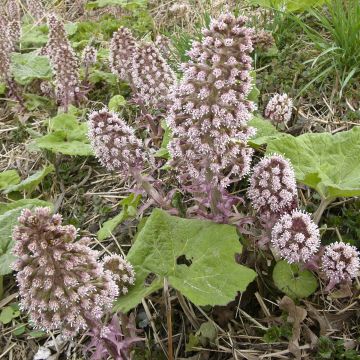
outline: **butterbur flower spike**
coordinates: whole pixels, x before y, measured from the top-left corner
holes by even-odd
[[[280,255],[284,259],[291,263],[305,263],[310,260],[313,255],[317,252],[320,246],[320,235],[318,227],[312,220],[309,215],[298,210],[294,210],[291,214],[284,214],[274,226],[272,230],[271,238],[271,242],[275,249]]]
[[[130,30],[121,26],[114,34],[111,40],[110,45],[110,54],[109,58],[111,70],[115,75],[119,76],[120,79],[131,82],[132,60],[135,55],[136,51],[136,42]]]
[[[175,83],[176,79],[175,75],[154,44],[150,43],[146,43],[140,45],[134,55],[132,66],[132,75],[133,83],[136,88],[136,92],[137,96],[145,105],[157,108],[165,107],[169,90]]]
[[[45,16],[44,9],[44,5],[42,2],[42,0],[26,0],[26,2],[29,12],[34,18],[35,20],[39,20]]]
[[[82,54],[82,61],[85,66],[90,66],[96,63],[97,57],[97,49],[92,46],[89,46],[89,45],[85,47]]]
[[[181,173],[189,174],[189,178],[200,183],[211,183],[215,186],[225,188],[233,178],[239,179],[248,173],[250,169],[251,158],[253,150],[246,146],[248,138],[254,135],[255,130],[247,125],[255,106],[247,97],[252,87],[250,71],[252,62],[250,54],[253,49],[252,44],[253,29],[245,27],[246,17],[236,18],[230,14],[226,14],[212,21],[209,29],[202,29],[203,37],[202,42],[194,41],[188,54],[191,60],[181,66],[185,76],[170,94],[171,108],[167,119],[167,123],[173,134],[173,139],[168,146],[173,160],[173,165]]]
[[[55,74],[56,90],[56,95],[58,100],[64,107],[67,112],[67,110],[69,105],[78,102],[81,98],[79,77],[78,73],[79,67],[78,61],[74,51],[66,35],[64,25],[53,13],[48,17],[49,35],[49,39],[46,47],[53,70]]]
[[[253,172],[250,179],[250,186],[247,194],[251,201],[253,207],[261,216],[268,217],[276,213],[292,212],[297,206],[297,191],[294,171],[290,162],[280,155],[275,154],[264,158],[253,168]]]
[[[349,282],[356,277],[360,269],[359,253],[356,247],[342,242],[336,242],[329,245],[325,246],[324,252],[321,258],[321,268],[326,277],[329,281],[327,288],[327,290],[331,290],[336,284],[343,282]]]
[[[266,107],[265,112],[265,117],[271,120],[277,124],[284,123],[286,124],[291,118],[293,106],[293,102],[291,98],[286,94],[275,94],[269,101]]]
[[[105,257],[102,262],[105,270],[109,270],[112,273],[120,292],[120,293],[124,294],[128,293],[129,287],[134,285],[135,279],[135,273],[133,268],[131,264],[125,259],[121,256],[116,254],[112,254]]]
[[[12,268],[17,271],[17,279],[21,301],[21,308],[28,311],[32,323],[38,328],[48,331],[61,329],[63,336],[74,336],[79,330],[88,328],[89,321],[99,321],[106,310],[110,309],[114,300],[118,294],[118,289],[111,272],[104,270],[103,266],[97,261],[98,252],[91,250],[89,246],[90,238],[83,238],[76,242],[77,230],[73,225],[62,225],[62,218],[59,214],[52,215],[50,208],[36,208],[33,212],[28,209],[24,209],[18,220],[19,225],[14,228],[13,237],[15,242],[13,253],[18,257]]]
[[[110,171],[121,171],[123,175],[129,176],[131,172],[141,169],[146,159],[146,154],[144,150],[142,141],[135,136],[134,129],[129,126],[115,113],[105,108],[99,111],[95,111],[90,114],[88,122],[89,126],[89,137],[91,144],[96,156],[104,167]]]

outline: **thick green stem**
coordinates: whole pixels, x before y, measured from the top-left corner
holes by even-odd
[[[334,198],[322,198],[319,206],[313,215],[313,219],[316,224],[319,224],[322,215],[330,203],[331,203],[336,199]]]

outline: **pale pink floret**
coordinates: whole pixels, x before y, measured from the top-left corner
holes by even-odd
[[[349,282],[356,277],[360,267],[359,252],[356,247],[342,242],[336,242],[329,245],[325,246],[324,253],[321,259],[322,264],[321,267],[326,277],[329,281],[328,289],[330,289],[336,285],[342,282]]]
[[[88,134],[91,144],[96,156],[104,167],[110,171],[122,171],[125,176],[132,169],[141,168],[146,158],[146,155],[143,149],[143,142],[135,136],[133,128],[129,126],[115,113],[105,108],[99,111],[95,111],[91,113],[88,120],[89,130]]]
[[[110,271],[113,275],[113,277],[119,289],[120,293],[124,294],[128,293],[130,286],[134,285],[135,281],[135,272],[132,266],[126,259],[121,256],[117,254],[113,254],[105,257],[102,262],[105,269]]]
[[[305,263],[310,260],[313,255],[317,252],[320,246],[320,235],[318,227],[312,220],[309,214],[296,210],[289,214],[284,214],[274,226],[272,230],[271,239],[272,245],[282,258],[286,260],[290,263]]]
[[[95,64],[97,59],[97,49],[94,47],[89,45],[85,47],[82,54],[82,61],[85,66],[89,66]]]
[[[239,179],[249,172],[253,150],[246,146],[247,141],[256,131],[247,125],[256,106],[247,97],[252,87],[250,71],[252,67],[252,61],[250,54],[253,49],[251,40],[253,33],[252,29],[245,27],[246,17],[236,18],[230,14],[225,14],[216,19],[211,21],[210,28],[202,30],[203,38],[202,42],[193,41],[192,46],[188,53],[190,61],[181,65],[181,69],[184,73],[183,79],[173,89],[170,95],[171,108],[167,118],[167,124],[172,129],[173,138],[169,145],[169,150],[173,159],[173,164],[181,174],[187,174],[189,178],[198,182],[210,182],[217,187],[226,187],[234,178]]]
[[[290,162],[281,155],[275,154],[264,158],[254,167],[250,180],[250,186],[247,194],[251,201],[253,207],[257,212],[266,217],[267,217],[275,213],[291,212],[297,205],[297,191],[294,171]]]
[[[276,123],[287,123],[291,118],[293,106],[293,102],[291,98],[286,94],[275,94],[269,101],[266,107],[265,112],[265,117],[271,120]]]
[[[77,230],[71,225],[62,225],[61,215],[56,214],[52,216],[50,208],[36,208],[33,212],[25,208],[18,220],[20,224],[15,227],[13,233],[14,244],[13,253],[18,257],[12,268],[17,271],[17,280],[21,302],[21,308],[29,313],[30,319],[35,327],[48,331],[60,329],[64,336],[73,336],[80,330],[87,328],[89,319],[93,320],[100,319],[106,310],[110,309],[114,300],[118,295],[118,288],[110,272],[104,269],[101,263],[97,262],[98,252],[93,250],[87,245],[91,239],[83,238],[76,242]]]

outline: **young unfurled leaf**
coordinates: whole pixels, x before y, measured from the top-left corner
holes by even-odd
[[[289,296],[293,298],[305,298],[309,296],[315,292],[318,286],[317,278],[308,270],[300,270],[298,265],[294,264],[290,264],[286,261],[282,260],[275,265],[273,272],[273,279],[275,284],[277,288]]]
[[[18,184],[7,187],[4,193],[8,193],[18,191],[26,191],[30,193],[38,186],[47,175],[55,171],[55,169],[53,165],[49,165],[38,171],[26,179],[22,181]]]
[[[334,135],[327,133],[309,133],[296,137],[289,135],[269,141],[267,148],[267,153],[280,153],[290,160],[294,168],[297,180],[302,183],[316,190],[324,198],[348,197],[360,195],[360,162],[357,161],[360,151],[360,127],[354,127],[352,130],[338,133]]]
[[[168,214],[164,211],[155,209],[137,236],[136,240],[128,255],[129,262],[133,265],[136,272],[136,281],[135,286],[129,289],[129,293],[119,298],[115,306],[115,310],[120,310],[125,312],[139,304],[143,298],[162,287],[165,277],[171,286],[178,290],[191,301],[198,305],[225,305],[234,299],[238,291],[244,291],[250,282],[254,280],[256,273],[252,270],[236,263],[234,254],[241,253],[242,249],[235,227],[201,220],[179,218]]]
[[[110,100],[108,106],[110,111],[115,111],[115,112],[119,110],[126,105],[127,102],[126,102],[125,98],[121,95],[114,95]]]

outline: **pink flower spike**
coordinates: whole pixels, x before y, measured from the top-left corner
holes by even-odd
[[[314,223],[309,214],[296,210],[289,214],[284,214],[274,226],[272,230],[271,238],[271,242],[275,249],[280,255],[284,259],[291,263],[305,263],[311,259],[313,255],[317,252],[320,246],[320,234],[317,225]]]

